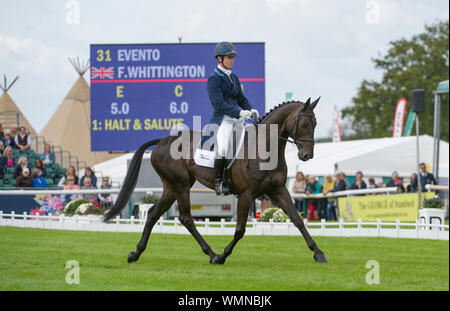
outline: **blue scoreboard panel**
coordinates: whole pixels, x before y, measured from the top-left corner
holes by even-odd
[[[147,140],[168,136],[173,128],[179,128],[183,124],[193,130],[195,116],[197,126],[200,119],[202,128],[207,125],[212,114],[212,106],[206,90],[206,81],[217,65],[214,55],[215,43],[198,43],[184,44],[94,44],[90,46],[91,76],[91,151],[134,151]],[[265,110],[265,64],[264,43],[235,43],[238,55],[231,70],[238,75],[245,95],[253,107],[263,114]]]

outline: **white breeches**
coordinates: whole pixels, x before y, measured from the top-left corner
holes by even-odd
[[[233,125],[241,121],[238,119],[233,118],[227,115],[224,115],[224,117],[219,127],[217,134],[217,154],[224,158],[228,156],[227,155],[229,151],[230,141],[231,136],[232,138],[233,129]]]

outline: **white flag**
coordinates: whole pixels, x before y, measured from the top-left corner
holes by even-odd
[[[333,120],[332,141],[333,142],[341,142],[342,140],[341,127],[339,121],[339,112],[336,106],[334,107]]]
[[[405,119],[406,103],[407,103],[405,98],[401,98],[398,102],[397,105],[394,118],[393,132],[392,137],[401,137],[403,133],[404,117]]]

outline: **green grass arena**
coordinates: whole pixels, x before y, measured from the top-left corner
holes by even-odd
[[[424,291],[449,290],[449,241],[382,238],[314,237],[330,262],[326,264],[316,264],[302,237],[274,236],[244,236],[224,265],[211,265],[193,238],[187,235],[152,234],[147,248],[137,263],[130,264],[126,263],[126,255],[134,249],[140,238],[140,233],[108,233],[30,229],[10,227],[0,227],[0,290],[61,290],[65,291],[146,290],[159,291],[184,290],[215,291],[234,290],[314,291],[341,290],[390,290]],[[66,284],[66,274],[71,270],[65,266],[68,260],[76,260],[80,267],[80,284]],[[379,284],[367,284],[365,275],[371,271],[365,265],[370,259],[379,262]],[[220,253],[232,238],[227,236],[204,236],[215,252]]]

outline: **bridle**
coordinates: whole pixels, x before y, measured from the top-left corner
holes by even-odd
[[[297,138],[297,132],[298,124],[300,116],[314,117],[316,116],[312,113],[303,113],[302,111],[304,107],[304,106],[301,105],[305,103],[301,103],[298,113],[291,128],[289,132],[292,133],[293,130],[292,140],[289,140],[289,134],[287,138],[280,136],[278,137],[281,139],[286,141],[287,142],[297,145],[297,143],[301,142],[305,142],[314,145],[314,139],[308,138]]]
[[[289,132],[291,133],[293,132],[293,136],[292,134],[293,139],[291,141],[289,138],[289,133],[287,139],[286,137],[278,136],[278,138],[295,145],[300,142],[307,143],[311,145],[315,145],[314,139],[306,138],[298,138],[296,137],[297,133],[298,124],[300,116],[304,116],[311,117],[315,118],[315,115],[312,113],[303,113],[302,111],[304,107],[305,103],[300,102],[300,107],[293,124]],[[254,124],[256,127],[257,123],[262,119],[260,117],[258,122],[256,119],[257,119],[255,116],[254,120]]]

